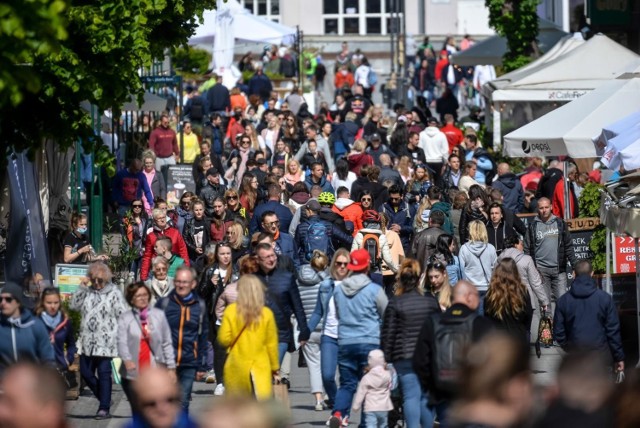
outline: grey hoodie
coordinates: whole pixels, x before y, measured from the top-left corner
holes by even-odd
[[[345,279],[334,291],[334,296],[339,322],[338,338],[339,345],[358,344],[380,344],[380,328],[382,320],[388,301],[382,286],[372,282],[366,274],[356,274]]]
[[[460,268],[463,273],[464,278],[476,286],[479,291],[487,291],[491,277],[493,268],[497,259],[496,249],[493,245],[479,241],[469,241],[462,246],[459,253],[460,264]]]
[[[516,248],[506,248],[498,258],[498,261],[507,258],[512,258],[516,263],[522,282],[527,288],[534,304],[534,308],[537,307],[536,299],[543,306],[549,305],[549,299],[542,284],[542,280],[538,271],[532,258]]]

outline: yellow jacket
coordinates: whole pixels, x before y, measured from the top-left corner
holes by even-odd
[[[191,134],[184,134],[184,150],[183,155],[184,159],[184,163],[191,164],[193,163],[197,155],[200,151],[198,138],[196,134],[192,132]],[[180,133],[177,133],[177,137],[179,148],[181,143]]]
[[[257,400],[266,400],[272,398],[272,372],[279,369],[278,348],[278,333],[273,313],[269,308],[263,307],[260,321],[256,324],[246,328],[241,335],[228,355],[224,368],[224,378],[225,394],[251,396],[254,391]],[[221,345],[227,348],[234,342],[242,330],[244,323],[239,316],[236,303],[232,303],[225,309],[217,339]]]

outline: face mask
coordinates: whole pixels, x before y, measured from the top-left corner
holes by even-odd
[[[341,74],[346,76],[348,72],[347,70],[341,70]]]
[[[87,232],[87,228],[85,227],[80,227],[75,230],[80,234],[85,234]]]

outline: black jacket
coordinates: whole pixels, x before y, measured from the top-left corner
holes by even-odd
[[[434,403],[441,400],[451,400],[453,397],[434,388],[434,378],[432,364],[432,357],[435,347],[434,328],[433,321],[434,317],[428,316],[425,320],[419,334],[413,358],[413,367],[420,381],[424,391],[429,393],[430,397],[434,398]],[[492,322],[481,316],[477,316],[473,322],[472,329],[470,333],[472,342],[476,342],[492,329]],[[475,312],[463,304],[455,303],[438,317],[442,319],[465,318]]]
[[[499,226],[494,226],[490,220],[486,222],[486,226],[488,235],[488,242],[494,246],[496,250],[498,256],[505,248],[504,242],[506,238],[512,236],[516,236],[516,233],[513,227],[506,224],[504,219],[497,225]]]
[[[288,343],[293,340],[293,333],[290,320],[291,315],[295,315],[300,332],[299,337],[299,341],[305,341],[309,339],[310,333],[307,323],[298,288],[292,260],[288,257],[278,256],[278,261],[276,267],[270,272],[265,272],[260,269],[256,274],[266,286],[266,304],[272,311],[274,315],[278,329],[279,343]]]
[[[429,314],[440,312],[440,308],[437,301],[431,294],[421,295],[415,289],[407,293],[391,298],[385,310],[381,335],[381,347],[388,362],[395,362],[399,360],[412,359],[415,349],[417,340],[425,320]]]
[[[495,308],[485,299],[484,312],[486,317],[492,321],[497,328],[504,331],[527,345],[529,345],[531,322],[532,321],[533,309],[529,292],[525,289],[524,301],[525,305],[519,313],[515,314],[505,313],[501,319],[495,316],[497,307]]]
[[[578,346],[601,351],[613,358],[613,362],[623,361],[625,357],[621,341],[620,326],[616,307],[611,296],[603,290],[598,289],[594,280],[588,275],[580,275],[574,280],[570,290],[559,299],[556,306],[554,318],[554,339],[565,349]]]
[[[574,267],[577,261],[574,250],[568,226],[566,224],[562,219],[555,217],[555,220],[558,226],[559,231],[558,244],[558,254],[557,256],[559,272],[566,272],[566,267],[568,262],[572,264],[570,265]],[[527,232],[524,236],[525,252],[531,256],[536,263],[536,246],[535,241],[537,223],[541,222],[540,217],[535,217],[533,221],[529,224]]]
[[[479,209],[473,209],[469,211],[466,206],[462,209],[461,213],[459,225],[460,245],[462,245],[468,241],[469,237],[468,224],[475,220],[478,220],[485,224],[488,220],[484,215]]]
[[[549,168],[544,174],[540,180],[535,194],[535,198],[538,199],[545,197],[549,199],[549,200],[553,200],[553,196],[555,191],[556,184],[563,178],[563,174],[562,170],[555,168]]]
[[[441,227],[433,226],[421,231],[414,236],[412,246],[412,253],[418,262],[420,262],[422,266],[426,267],[431,257],[436,251],[436,245],[439,236],[446,233]]]
[[[182,234],[183,238],[185,242],[190,259],[195,261],[201,254],[196,253],[196,247],[194,235],[194,226],[195,218],[191,217],[185,222]],[[210,240],[210,221],[204,217],[203,221],[204,225],[201,248],[205,250]]]

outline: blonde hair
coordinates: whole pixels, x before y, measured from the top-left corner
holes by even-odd
[[[438,293],[438,302],[441,307],[448,308],[452,305],[452,297],[453,291],[446,268],[446,263],[430,263],[427,267],[427,282],[428,280],[428,275],[430,270],[435,270],[441,273],[444,277],[444,281],[442,285],[439,290],[434,290],[432,285],[429,282],[429,287],[432,294]]]
[[[364,152],[367,146],[367,143],[365,139],[360,138],[355,141],[353,147],[355,151],[360,153]]]
[[[426,209],[430,209],[432,205],[430,200],[428,197],[424,197],[420,203],[416,212],[415,223],[415,229],[425,229],[429,224],[425,225],[426,222],[422,219],[422,214]]]
[[[243,227],[240,223],[235,222],[229,226],[228,229],[234,230],[236,234],[236,236],[235,241],[229,241],[229,243],[232,249],[238,249],[242,246],[244,239],[244,232]]]
[[[336,265],[336,261],[338,257],[346,257],[350,262],[350,252],[345,248],[340,248],[335,251],[335,252],[332,258],[330,268],[330,273],[332,278],[336,278],[336,272],[337,274]]]
[[[469,235],[470,241],[480,241],[488,244],[488,233],[485,224],[478,220],[474,220],[468,225],[469,231]]]
[[[151,150],[150,149],[148,150],[143,151],[141,158],[144,163],[145,158],[146,159],[151,159],[155,162],[156,161],[156,157],[155,153]]]
[[[319,250],[314,250],[312,256],[310,263],[311,266],[316,272],[320,272],[324,271],[329,263],[329,259],[327,255],[323,252]]]
[[[254,326],[260,321],[263,308],[265,304],[265,293],[264,286],[260,279],[256,276],[251,274],[246,274],[241,276],[238,282],[238,294],[236,302],[239,316],[241,320],[249,327]]]
[[[296,174],[299,175],[301,174],[301,166],[299,161],[298,161],[294,158],[293,158],[288,161],[286,171],[287,174],[291,174],[290,169],[289,171],[289,166],[293,163],[297,164],[298,168],[298,170]]]

